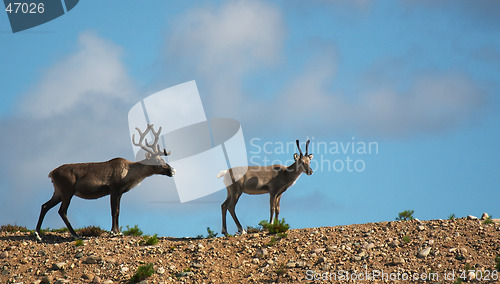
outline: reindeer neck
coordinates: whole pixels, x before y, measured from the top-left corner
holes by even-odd
[[[137,162],[131,164],[130,168],[135,170],[136,171],[138,176],[145,178],[155,174],[159,174],[162,170],[160,166],[153,165],[149,165],[145,163],[145,160]]]
[[[302,172],[302,171],[298,169],[297,161],[294,162],[294,163],[287,167],[286,174],[287,175],[291,178],[289,179],[295,180],[299,177]]]

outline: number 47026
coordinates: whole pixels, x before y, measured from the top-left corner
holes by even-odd
[[[44,3],[9,3],[6,8],[6,12],[10,14],[11,13],[15,13],[15,14],[19,13],[28,14],[40,14],[44,13]]]

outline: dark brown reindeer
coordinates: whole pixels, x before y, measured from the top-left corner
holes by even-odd
[[[138,128],[135,129],[139,132],[139,140],[136,144],[135,137],[135,133],[132,137],[132,143],[146,151],[146,159],[138,162],[132,162],[122,158],[116,158],[105,162],[91,163],[66,164],[59,167],[50,172],[49,176],[52,180],[54,191],[52,198],[41,207],[41,211],[36,229],[36,238],[41,241],[40,234],[41,225],[46,214],[49,210],[61,202],[60,208],[58,212],[73,237],[78,238],[67,217],[67,211],[71,198],[75,195],[84,199],[95,199],[110,195],[112,222],[112,233],[120,234],[119,221],[120,200],[122,195],[134,187],[147,177],[157,174],[166,175],[172,177],[176,171],[161,158],[162,155],[166,156],[171,153],[165,150],[161,151],[158,144],[158,140],[161,130],[161,126],[156,133],[152,124],[148,124],[147,129],[143,132]],[[154,135],[154,142],[150,145],[145,138],[149,131]],[[142,144],[144,140],[146,145]]]
[[[310,176],[313,172],[310,166],[310,161],[314,156],[308,153],[309,139],[306,143],[306,152],[304,156],[299,146],[299,140],[296,140],[297,145],[300,155],[296,153],[294,155],[295,162],[289,166],[276,165],[260,167],[262,166],[236,167],[220,172],[217,177],[224,177],[224,182],[227,187],[227,198],[221,206],[222,214],[222,234],[227,235],[226,220],[227,209],[228,210],[237,226],[239,233],[243,234],[247,233],[242,227],[235,213],[235,206],[243,192],[252,195],[270,193],[270,223],[273,223],[273,214],[277,221],[280,210],[280,200],[283,193],[291,186],[292,186],[303,172]],[[234,176],[243,176],[235,181]]]

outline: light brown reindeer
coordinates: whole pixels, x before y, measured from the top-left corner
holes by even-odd
[[[229,211],[238,229],[238,233],[245,234],[246,232],[242,227],[235,213],[235,206],[243,192],[252,195],[270,193],[270,223],[273,223],[273,214],[277,221],[280,210],[280,200],[283,193],[291,186],[292,186],[303,172],[310,176],[313,172],[310,166],[310,161],[314,156],[308,153],[309,139],[306,143],[306,152],[304,156],[299,145],[299,140],[296,140],[297,145],[300,155],[296,153],[294,155],[295,162],[289,166],[277,165],[259,167],[261,166],[236,167],[220,172],[217,177],[224,177],[224,182],[227,187],[227,198],[221,206],[222,214],[222,234],[227,235],[226,220],[227,209]],[[235,181],[235,176],[240,176],[242,177]]]
[[[40,230],[44,217],[49,210],[61,202],[59,214],[73,237],[78,238],[67,217],[67,211],[71,198],[75,195],[84,199],[95,199],[110,195],[112,222],[112,227],[111,232],[120,234],[119,221],[120,200],[122,195],[134,187],[147,177],[157,174],[166,175],[172,177],[176,171],[161,158],[162,155],[166,156],[171,153],[165,150],[161,151],[158,144],[158,140],[161,130],[161,126],[156,133],[152,124],[148,124],[147,129],[143,132],[138,128],[135,129],[139,132],[139,141],[135,143],[135,133],[132,137],[133,144],[142,148],[146,153],[146,159],[138,162],[132,162],[122,158],[116,158],[105,162],[91,163],[66,164],[59,167],[50,172],[49,176],[52,180],[54,191],[52,198],[42,206],[36,229],[36,238],[41,241],[40,234]],[[154,137],[154,142],[150,145],[145,138],[150,131]],[[146,145],[142,144],[144,140]]]

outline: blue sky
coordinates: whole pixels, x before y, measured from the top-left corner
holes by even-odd
[[[318,168],[312,176],[304,176],[282,196],[280,215],[294,228],[325,226],[393,220],[401,210],[413,209],[418,219],[434,219],[488,212],[495,217],[499,216],[500,184],[498,163],[500,67],[500,4],[492,1],[236,1],[230,2],[180,1],[110,1],[81,1],[72,11],[46,24],[15,34],[11,33],[6,13],[0,13],[0,126],[3,134],[0,140],[3,162],[0,168],[0,223],[14,223],[34,229],[42,203],[50,199],[53,189],[47,173],[63,163],[103,161],[119,156],[134,159],[128,135],[127,116],[129,109],[142,98],[165,88],[195,79],[208,117],[229,117],[241,122],[250,158],[285,162],[292,159],[294,149],[286,153],[252,154],[251,140],[274,145],[308,139],[323,143],[377,142],[379,152],[370,154],[314,153],[316,161],[362,160],[365,166],[361,173]],[[122,197],[120,225],[139,225],[146,233],[180,237],[204,234],[207,226],[218,232],[221,228],[220,205],[225,199],[225,189],[197,201],[179,204],[172,181],[165,177],[152,177]],[[67,214],[74,227],[96,225],[111,229],[109,198],[91,201],[74,198]],[[268,219],[268,196],[245,196],[239,200],[236,211],[244,226],[256,226],[260,220]],[[55,208],[45,218],[44,227],[58,228],[64,225]],[[228,215],[228,230],[233,233],[236,227]]]

